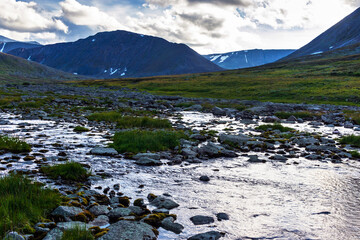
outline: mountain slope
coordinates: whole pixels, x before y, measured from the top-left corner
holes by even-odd
[[[28,81],[34,81],[41,82],[57,80],[71,80],[79,78],[71,74],[67,73],[54,69],[50,68],[34,62],[25,60],[21,58],[6,54],[0,52],[0,82],[10,83]]]
[[[41,46],[42,45],[34,41],[28,42],[23,42],[14,40],[0,35],[0,52],[3,53],[7,53],[13,50],[18,48],[22,48],[26,49],[33,48]]]
[[[232,52],[221,54],[215,54],[205,55],[204,57],[221,67],[225,69],[236,69],[252,67],[263,65],[269,63],[274,62],[294,52],[296,50],[267,50],[256,49],[252,50],[248,50],[242,51]]]
[[[352,45],[360,42],[360,8],[359,8],[338,23],[320,35],[312,41],[303,47],[286,57],[280,60],[287,60],[296,58],[301,57],[307,55],[313,55],[320,54],[327,51],[336,49]]]
[[[160,38],[142,35],[124,31],[116,31],[99,33],[93,36],[70,43],[62,43],[30,49],[15,49],[9,53],[26,59],[30,58],[33,61],[68,72],[73,73],[101,78],[134,77],[205,72],[219,71],[221,68],[207,60],[186,45],[172,43]]]

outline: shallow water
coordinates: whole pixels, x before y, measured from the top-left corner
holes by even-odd
[[[103,170],[112,174],[112,178],[95,182],[93,186],[110,186],[120,183],[123,194],[136,198],[146,198],[148,193],[162,194],[167,192],[181,206],[170,212],[178,215],[178,222],[185,226],[184,232],[179,235],[160,229],[159,239],[185,239],[193,234],[214,230],[227,232],[225,239],[360,239],[360,162],[346,160],[342,165],[323,161],[312,161],[301,158],[289,159],[287,164],[269,161],[263,164],[249,164],[246,157],[240,157],[233,159],[215,159],[196,164],[176,166],[144,167],[137,166],[130,160],[86,155],[93,146],[106,144],[108,141],[95,128],[89,133],[76,134],[72,130],[74,124],[43,121],[25,121],[13,119],[11,115],[0,115],[0,119],[9,119],[10,123],[0,126],[0,133],[8,132],[24,138],[30,143],[35,144],[34,152],[45,148],[49,150],[44,156],[56,156],[61,149],[50,144],[57,143],[64,145],[71,160],[90,163],[93,171]],[[255,125],[246,125],[227,118],[216,118],[210,114],[183,112],[182,121],[198,129],[206,128],[220,131],[232,127],[234,132],[253,133],[252,129]],[[230,220],[202,226],[194,226],[188,218],[198,214],[212,216],[216,219],[215,213],[224,212],[230,214]],[[324,127],[314,128],[307,123],[302,124],[284,124],[300,130],[321,132],[333,138],[339,137],[331,134],[335,128]],[[36,164],[19,161],[7,169],[34,168]],[[211,180],[208,184],[197,180],[202,175],[208,175]],[[336,127],[342,134],[352,134],[353,130]],[[19,129],[19,124],[29,122],[29,126]],[[138,185],[146,185],[141,190]],[[46,146],[35,146],[40,143]],[[294,160],[300,164],[294,165]],[[0,167],[6,166],[0,163]]]

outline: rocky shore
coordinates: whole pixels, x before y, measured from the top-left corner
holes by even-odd
[[[15,125],[15,127],[0,130],[0,134],[23,135],[33,139],[33,150],[27,154],[14,154],[3,150],[0,154],[0,175],[12,172],[22,173],[39,180],[57,189],[65,199],[60,207],[56,207],[44,222],[39,222],[32,226],[32,234],[22,235],[15,232],[8,233],[6,239],[61,239],[64,231],[78,227],[90,231],[96,239],[158,239],[160,228],[179,235],[185,228],[173,212],[181,205],[168,193],[157,195],[150,193],[144,198],[133,199],[120,191],[127,187],[116,184],[109,186],[102,186],[97,183],[105,178],[111,179],[114,173],[99,168],[93,169],[92,164],[85,159],[72,159],[74,149],[83,148],[83,152],[90,158],[101,156],[109,160],[125,159],[136,165],[143,167],[176,166],[190,166],[221,158],[223,159],[246,158],[247,164],[263,164],[267,162],[296,166],[305,161],[311,161],[315,167],[319,162],[327,162],[331,164],[345,164],[349,161],[358,161],[359,157],[352,153],[358,149],[348,145],[339,143],[338,139],[347,131],[354,133],[360,131],[356,121],[348,117],[345,113],[360,111],[359,107],[347,106],[265,103],[254,101],[207,99],[186,98],[175,96],[156,96],[148,93],[126,89],[60,85],[0,85],[0,90],[19,100],[3,106],[0,110],[0,126]],[[92,121],[87,118],[92,112],[111,111],[121,111],[126,115],[150,114],[154,118],[170,119],[174,129],[185,133],[179,145],[173,149],[158,152],[132,153],[128,152],[120,153],[109,145],[115,132],[121,131],[114,122]],[[9,123],[13,120],[46,121],[53,123],[47,127],[61,126],[65,129],[81,126],[97,131],[81,138],[101,138],[101,142],[91,142],[86,146],[70,146],[64,142],[52,142],[51,137],[45,133],[33,136],[34,132],[41,132],[41,126],[27,122]],[[80,183],[57,179],[50,179],[40,171],[41,167],[69,160],[78,161],[93,173],[88,180]],[[210,226],[215,223],[230,221],[231,211],[205,215],[195,215],[189,218],[194,227],[200,225]],[[197,124],[195,119],[187,120],[181,113],[186,111],[198,114],[206,114],[227,120],[212,119],[208,125]],[[226,232],[210,230],[187,238],[193,240],[226,238]],[[214,180],[211,175],[199,175],[197,180],[205,184]],[[289,117],[281,119],[277,116],[279,112],[288,113]],[[299,112],[306,112],[305,118],[294,116]],[[313,132],[300,130],[304,126],[312,128]],[[29,103],[42,103],[33,107]],[[315,130],[325,128],[327,132]],[[29,167],[18,168],[22,164]]]

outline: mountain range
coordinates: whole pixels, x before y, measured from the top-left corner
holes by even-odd
[[[332,51],[337,49],[342,48],[356,44],[360,42],[360,7],[358,9],[333,26],[329,29],[317,37],[309,43],[293,53],[280,60],[282,61],[289,60],[309,55],[320,55],[325,52]]]
[[[0,36],[0,52],[3,53],[8,53],[13,50],[18,48],[22,48],[26,49],[33,48],[41,46],[42,45],[35,41],[25,42],[18,41],[2,36]]]
[[[20,48],[10,51],[10,54],[34,61],[66,72],[100,78],[141,77],[161,75],[166,75],[220,71],[222,68],[209,61],[184,44],[178,44],[169,42],[161,38],[149,36],[123,31],[114,31],[112,32],[103,32],[75,42],[53,44],[30,49]]]
[[[274,62],[294,52],[296,50],[267,50],[255,49],[253,50],[247,50],[241,51],[231,52],[220,54],[216,54],[204,55],[204,57],[221,67],[225,69],[236,69],[252,67],[258,66]]]

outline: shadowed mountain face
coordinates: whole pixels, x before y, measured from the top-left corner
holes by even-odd
[[[274,62],[294,52],[296,50],[265,50],[255,49],[253,50],[248,50],[242,51],[232,52],[221,54],[215,54],[205,55],[204,57],[221,67],[225,69],[236,69],[252,67],[258,66]]]
[[[102,78],[137,77],[191,73],[209,72],[222,70],[220,67],[204,58],[186,45],[172,43],[160,38],[142,35],[124,31],[116,31],[99,33],[93,36],[70,43],[62,43],[31,49],[15,49],[9,53],[27,59],[61,70],[72,73]]]
[[[314,55],[321,54],[325,52],[348,46],[353,45],[360,42],[360,8],[359,8],[338,23],[323,33],[308,44],[286,57],[281,60],[288,60],[308,55]]]
[[[70,80],[78,78],[72,74],[67,73],[39,64],[35,62],[25,60],[21,58],[6,54],[0,52],[0,82],[4,81],[7,83],[12,83],[26,81],[37,81],[41,82],[57,80]]]

